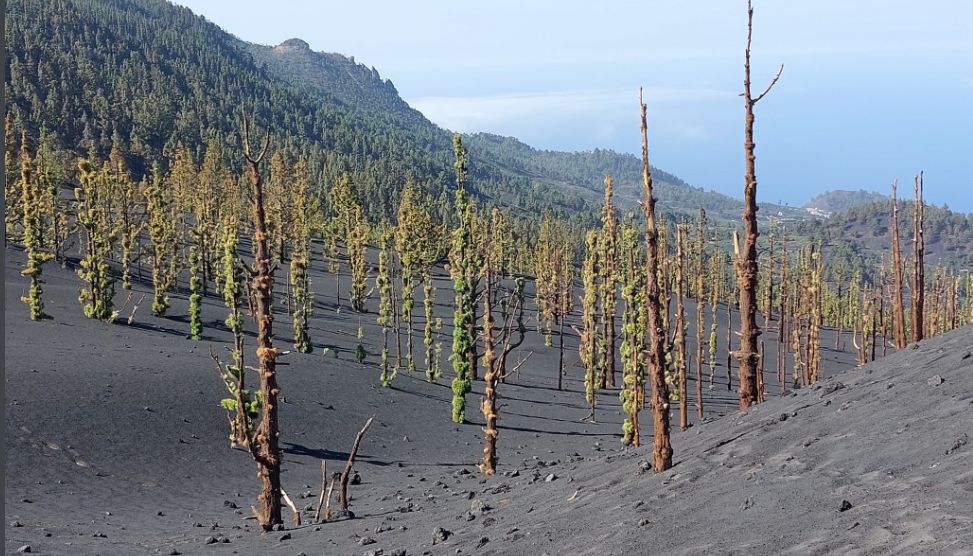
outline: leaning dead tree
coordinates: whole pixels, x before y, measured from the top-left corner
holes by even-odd
[[[250,427],[244,425],[243,429],[249,437],[247,445],[256,464],[261,484],[261,492],[258,498],[260,509],[254,511],[263,531],[271,531],[275,525],[283,523],[281,516],[281,456],[279,446],[278,397],[280,393],[276,375],[276,365],[279,352],[273,345],[273,316],[272,309],[274,273],[277,267],[271,263],[265,206],[264,183],[260,165],[270,145],[270,129],[267,130],[260,152],[254,157],[250,144],[249,120],[244,118],[243,146],[246,169],[252,183],[250,197],[252,218],[254,229],[253,243],[255,250],[255,259],[253,267],[246,270],[250,276],[255,303],[256,320],[258,328],[256,349],[262,403],[261,408],[261,419],[251,436]],[[237,399],[238,419],[247,420],[243,399]],[[239,396],[243,389],[242,383],[236,392]],[[239,372],[241,379],[245,373]]]
[[[913,225],[914,234],[913,251],[913,268],[911,293],[912,307],[912,342],[918,342],[924,338],[925,287],[924,264],[924,248],[923,225],[924,210],[923,197],[923,174],[921,171],[914,179],[914,202]]]
[[[761,333],[756,322],[757,301],[756,290],[758,272],[757,251],[758,230],[756,213],[758,209],[756,200],[757,184],[755,172],[755,145],[753,137],[754,121],[753,107],[767,95],[779,79],[783,69],[783,64],[766,88],[754,98],[751,93],[750,68],[750,57],[753,13],[752,2],[748,1],[748,21],[745,60],[744,90],[742,94],[745,105],[745,141],[746,165],[743,220],[744,228],[743,244],[735,261],[739,293],[740,329],[740,344],[734,355],[739,360],[739,400],[741,409],[746,409],[758,401],[756,377],[758,362],[758,338]]]
[[[650,405],[653,416],[653,430],[654,438],[652,463],[655,473],[664,471],[672,467],[672,449],[670,441],[669,402],[669,393],[664,374],[666,331],[662,325],[659,283],[657,279],[659,264],[659,250],[655,214],[655,200],[648,156],[646,105],[643,101],[641,88],[639,99],[641,114],[643,198],[641,204],[646,223],[646,297],[647,327],[649,331],[649,340],[647,353],[649,378],[651,389]]]

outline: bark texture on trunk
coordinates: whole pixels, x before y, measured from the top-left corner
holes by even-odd
[[[903,264],[900,245],[898,217],[897,182],[893,181],[892,186],[891,217],[892,239],[891,237],[893,288],[892,308],[893,314],[892,325],[894,342],[896,349],[903,349],[906,342],[905,317],[903,303],[903,291],[904,287],[903,270]]]
[[[924,312],[925,308],[924,273],[924,259],[923,215],[924,211],[923,198],[923,173],[921,172],[915,177],[914,188],[915,199],[914,204],[913,225],[914,231],[913,260],[914,266],[911,299],[912,297],[912,342],[918,342],[924,338]]]
[[[268,131],[261,153],[254,158],[249,149],[249,130],[245,130],[245,158],[249,175],[252,182],[252,217],[254,228],[255,259],[251,283],[255,301],[255,313],[258,327],[257,338],[257,357],[259,365],[260,387],[262,398],[260,423],[256,429],[251,446],[251,452],[257,465],[258,475],[261,482],[261,492],[258,498],[260,506],[258,518],[263,532],[271,531],[275,525],[283,523],[281,515],[281,460],[279,446],[279,417],[277,400],[280,392],[276,376],[276,360],[279,352],[273,345],[273,316],[272,311],[274,271],[271,260],[266,220],[263,178],[259,166],[269,146],[270,136]]]
[[[756,215],[758,208],[756,199],[757,185],[755,169],[754,116],[753,108],[771,89],[780,77],[783,65],[765,90],[755,98],[751,95],[750,64],[750,53],[753,13],[752,3],[748,1],[748,24],[745,54],[744,97],[745,109],[745,149],[746,159],[743,220],[743,243],[736,256],[736,270],[739,293],[740,329],[740,343],[735,355],[739,362],[739,377],[740,383],[738,392],[740,408],[745,409],[759,401],[756,377],[758,362],[758,338],[761,332],[756,321],[757,302],[756,289],[758,271],[757,252],[758,228]]]
[[[646,299],[649,336],[647,355],[647,366],[651,388],[650,406],[653,414],[653,430],[654,438],[652,458],[654,472],[662,472],[672,467],[672,451],[670,442],[669,393],[664,374],[666,332],[663,328],[660,312],[660,291],[657,277],[658,271],[658,240],[655,216],[655,201],[648,157],[646,106],[642,99],[640,90],[642,149],[642,163],[643,191],[642,208],[646,222]]]

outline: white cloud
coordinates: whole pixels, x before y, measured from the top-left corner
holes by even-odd
[[[616,110],[620,106],[637,106],[638,90],[621,90],[553,91],[534,93],[515,93],[481,96],[430,96],[411,99],[410,104],[436,123],[454,131],[469,132],[494,129],[506,123],[522,121],[528,118],[539,120],[577,118],[597,113]],[[733,91],[700,88],[649,87],[644,94],[647,105],[683,105],[732,99],[738,96]],[[700,129],[685,134],[699,136]]]

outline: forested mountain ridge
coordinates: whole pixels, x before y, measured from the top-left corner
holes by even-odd
[[[6,29],[8,107],[16,129],[25,128],[32,139],[45,135],[70,152],[103,160],[117,143],[137,177],[148,172],[154,161],[166,166],[178,143],[187,145],[199,162],[208,143],[219,145],[228,164],[239,167],[240,116],[253,110],[258,122],[273,127],[276,146],[307,158],[318,196],[327,204],[326,191],[342,173],[350,175],[356,197],[373,222],[394,216],[400,193],[409,180],[419,184],[436,202],[439,220],[448,220],[454,176],[450,135],[401,99],[393,83],[351,57],[312,51],[305,41],[293,38],[273,47],[248,44],[187,9],[162,0],[11,0],[7,5]],[[618,207],[630,212],[641,195],[641,162],[636,157],[602,149],[572,153],[535,149],[514,138],[478,133],[464,137],[470,152],[471,190],[484,202],[508,207],[521,229],[535,225],[545,208],[571,221],[572,229],[579,230],[599,224],[603,176],[613,174]],[[887,220],[888,206],[872,202],[834,215],[834,222],[816,222],[802,209],[763,204],[760,219],[809,220],[792,227],[792,237],[818,237],[824,242],[846,237],[857,257],[878,258],[888,249],[881,222]],[[741,200],[691,186],[670,173],[653,169],[660,209],[670,220],[705,209],[712,224],[724,227],[739,222]],[[973,260],[964,246],[952,244],[945,233],[942,242],[930,240],[930,256],[960,263]],[[963,215],[952,215],[944,220],[966,226]]]
[[[846,190],[833,190],[823,192],[815,196],[802,206],[806,209],[812,209],[822,215],[830,215],[836,212],[845,211],[864,204],[875,202],[887,202],[889,197],[880,193],[860,189],[856,191]]]
[[[393,216],[401,188],[410,180],[422,185],[435,198],[445,202],[453,179],[450,135],[403,101],[392,83],[351,57],[312,51],[304,40],[292,39],[274,47],[251,44],[237,38],[187,9],[162,0],[13,0],[7,4],[6,30],[8,67],[6,87],[10,111],[17,128],[25,128],[31,137],[48,134],[69,151],[104,159],[114,143],[120,146],[136,176],[147,173],[154,161],[164,165],[178,144],[186,145],[199,161],[208,142],[221,145],[226,161],[237,164],[241,114],[254,111],[259,122],[270,125],[283,148],[308,158],[316,186],[327,189],[343,172],[351,175],[357,194],[371,220]],[[605,174],[615,174],[621,204],[632,206],[640,188],[640,160],[606,150],[572,153],[535,150],[515,139],[476,134],[468,137],[471,157],[471,188],[482,200],[509,207],[522,217],[536,217],[544,208],[587,225],[595,222]],[[735,218],[741,202],[730,197],[690,187],[673,175],[654,171],[663,212],[693,214],[702,206],[714,217]]]
[[[812,219],[797,223],[792,228],[790,233],[809,239],[823,246],[833,263],[839,259],[849,264],[850,269],[862,264],[864,268],[877,268],[879,264],[888,264],[889,259],[891,230],[891,199],[864,203],[834,214],[825,219]],[[973,215],[954,212],[947,207],[925,205],[923,227],[926,265],[942,264],[957,270],[967,269],[973,266],[973,248],[968,239],[973,233]],[[903,249],[910,252],[913,239],[913,220],[914,208],[912,199],[899,199],[899,232]]]

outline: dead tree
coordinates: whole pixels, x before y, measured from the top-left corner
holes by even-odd
[[[777,330],[778,351],[777,355],[778,359],[778,382],[781,389],[781,395],[786,394],[787,390],[786,377],[786,352],[787,348],[788,322],[787,306],[788,294],[787,290],[788,286],[787,278],[788,260],[786,229],[781,229],[780,281],[779,308],[779,324]]]
[[[321,513],[325,498],[327,483],[327,465],[326,460],[321,460],[321,489],[318,502],[315,510],[314,523],[319,523],[320,521]]]
[[[892,324],[895,349],[902,349],[905,344],[906,333],[903,300],[903,265],[900,246],[898,216],[898,203],[896,194],[897,186],[897,181],[892,181],[891,215],[891,238],[893,287],[892,292],[892,307],[893,315]]]
[[[757,302],[756,297],[756,287],[758,271],[757,252],[758,227],[756,214],[758,209],[756,200],[757,184],[755,169],[754,117],[753,108],[767,94],[777,82],[783,69],[782,64],[771,82],[756,98],[751,95],[750,69],[750,53],[753,13],[752,2],[748,1],[748,22],[745,55],[744,98],[746,116],[745,121],[745,139],[746,167],[743,216],[744,232],[743,246],[736,260],[737,279],[739,288],[740,332],[740,343],[735,355],[739,362],[740,385],[739,390],[740,409],[746,409],[758,401],[756,378],[758,358],[758,338],[761,332],[756,323]]]
[[[374,417],[370,417],[364,425],[357,435],[345,467],[340,476],[339,483],[339,509],[343,514],[348,515],[348,501],[347,488],[355,460],[364,435],[373,421]]]
[[[261,408],[261,421],[247,444],[256,463],[261,484],[261,493],[258,498],[261,508],[256,514],[263,532],[271,531],[275,525],[282,524],[281,511],[281,457],[279,447],[278,397],[280,393],[276,375],[276,365],[279,352],[273,345],[273,316],[272,309],[274,274],[276,266],[271,263],[272,255],[270,251],[265,208],[264,183],[260,165],[270,145],[270,130],[268,129],[259,154],[254,156],[250,148],[249,123],[245,117],[243,143],[246,167],[252,183],[250,197],[254,229],[253,244],[255,248],[255,259],[253,268],[248,268],[255,300],[255,317],[258,325],[257,342],[257,353],[262,401]],[[242,400],[238,399],[237,408],[245,416]],[[239,397],[242,387],[237,390]],[[244,374],[241,368],[240,377]]]
[[[686,320],[684,302],[684,284],[683,228],[682,224],[677,224],[675,238],[676,242],[675,279],[676,307],[676,327],[675,334],[677,383],[679,394],[679,421],[681,430],[686,430],[688,425],[687,364],[686,331]]]
[[[664,372],[666,331],[662,326],[661,315],[660,290],[658,280],[658,239],[655,215],[655,200],[648,156],[646,105],[643,101],[641,88],[639,99],[641,113],[643,197],[641,206],[646,222],[646,301],[647,325],[650,336],[647,353],[647,365],[651,387],[650,405],[653,416],[653,430],[654,438],[652,464],[655,472],[662,472],[672,467],[672,449],[670,441],[669,394]]]
[[[516,324],[522,321],[524,279],[517,278],[515,289],[506,303],[509,308],[498,334],[495,334],[495,325],[493,315],[494,284],[492,279],[494,271],[491,264],[486,266],[486,289],[483,296],[483,324],[482,328],[483,346],[482,362],[484,366],[484,394],[481,404],[481,410],[485,420],[483,458],[478,467],[487,477],[495,474],[497,462],[496,447],[498,432],[496,424],[498,420],[497,389],[505,376],[504,371],[506,358],[513,348],[523,342],[525,328]],[[517,372],[531,355],[529,354],[505,374]],[[511,341],[515,333],[520,335],[516,342]]]
[[[702,421],[704,414],[704,407],[702,385],[702,369],[704,356],[703,349],[704,307],[705,303],[704,294],[704,270],[705,219],[705,211],[700,207],[696,233],[696,274],[695,286],[696,310],[696,386],[695,384],[697,417]]]
[[[732,361],[733,357],[732,342],[733,327],[732,318],[732,303],[727,302],[726,307],[726,320],[727,324],[726,333],[726,352],[727,350],[726,365],[727,390],[732,391],[733,378],[732,373]],[[733,235],[735,244],[738,244],[738,235],[735,229]]]
[[[911,297],[912,303],[912,342],[918,342],[924,338],[925,284],[924,275],[924,248],[923,225],[924,208],[923,199],[923,171],[914,178],[914,194],[915,194],[913,219],[914,229],[912,289]]]

